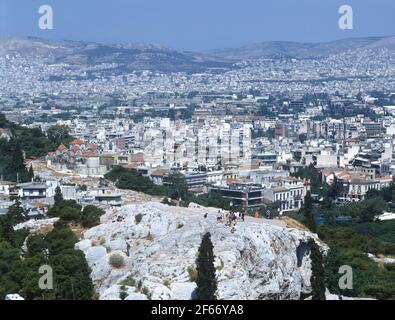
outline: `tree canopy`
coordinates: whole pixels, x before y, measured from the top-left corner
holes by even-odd
[[[31,234],[25,229],[14,231],[9,214],[0,217],[0,299],[4,299],[5,295],[11,293],[18,293],[28,300],[39,299],[68,299],[82,300],[91,299],[93,295],[93,285],[90,278],[90,269],[86,261],[84,253],[74,249],[77,238],[66,223],[62,221],[55,223],[53,230],[45,234]],[[43,291],[39,286],[39,279],[43,276],[39,272],[39,268],[44,265],[49,265],[53,271],[53,289]],[[26,252],[21,249],[26,238]]]

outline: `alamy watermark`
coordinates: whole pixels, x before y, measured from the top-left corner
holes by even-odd
[[[47,265],[43,265],[38,269],[39,274],[43,274],[43,276],[41,276],[39,280],[38,285],[41,290],[52,290],[53,288],[53,270],[51,266]]]
[[[353,271],[351,266],[347,265],[342,265],[339,269],[338,273],[343,275],[339,278],[338,286],[339,285],[340,290],[352,290],[353,288]]]
[[[353,8],[349,5],[342,5],[339,9],[338,13],[341,15],[338,22],[338,25],[341,30],[353,30],[354,26],[353,21]]]
[[[43,5],[39,8],[38,12],[41,16],[39,18],[38,25],[41,30],[53,30],[54,28],[53,15],[53,8],[49,5]]]
[[[38,25],[41,30],[54,30],[54,12],[52,6],[46,4],[39,7],[38,12],[40,15]],[[342,30],[353,30],[354,26],[354,18],[353,14],[354,14],[352,6],[346,4],[339,7],[338,13],[341,15],[338,21],[338,27]]]

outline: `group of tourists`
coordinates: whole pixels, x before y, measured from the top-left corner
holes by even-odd
[[[245,219],[245,211],[237,212],[233,210],[229,211],[225,211],[220,209],[217,214],[217,222],[225,222],[226,226],[230,227],[232,233],[236,232],[236,225],[237,221],[244,221]]]

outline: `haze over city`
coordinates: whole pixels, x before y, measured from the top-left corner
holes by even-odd
[[[33,36],[61,40],[77,40],[116,43],[132,42],[161,44],[179,50],[192,50],[197,51],[241,46],[266,41],[326,42],[343,38],[358,37],[395,35],[395,26],[392,22],[395,4],[392,0],[361,1],[357,0],[328,0],[324,1],[308,0],[284,0],[272,1],[250,0],[243,1],[235,0],[205,0],[195,1],[173,0],[169,1],[147,0],[87,0],[83,1],[41,0],[0,0],[0,36]],[[54,30],[42,31],[37,27],[38,9],[43,4],[52,5],[54,12]],[[344,4],[351,5],[354,10],[354,30],[342,30],[338,29],[339,7]]]

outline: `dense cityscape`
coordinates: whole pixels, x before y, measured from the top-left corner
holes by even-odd
[[[366,39],[362,45],[351,44],[343,49],[307,57],[276,52],[247,58],[234,52],[183,53],[157,46],[107,45],[73,42],[58,42],[33,38],[8,38],[0,41],[0,208],[1,228],[0,257],[22,246],[23,260],[18,254],[1,270],[0,296],[9,299],[81,299],[126,300],[211,298],[206,287],[215,286],[217,299],[395,299],[394,176],[395,168],[395,37]],[[68,276],[79,282],[77,294],[60,275],[54,291],[37,288],[12,267],[12,262],[25,272],[47,260],[60,273],[60,265],[67,255],[77,257],[83,271]],[[200,280],[195,260],[202,233],[210,232],[214,244],[216,279]],[[318,293],[311,276],[317,270],[308,255],[315,250],[321,251],[323,287]],[[354,270],[354,288],[337,288],[339,268],[349,264]],[[55,245],[58,236],[62,243]]]

